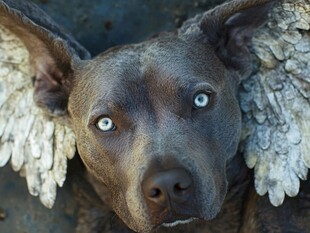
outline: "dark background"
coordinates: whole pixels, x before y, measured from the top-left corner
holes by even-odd
[[[106,49],[116,45],[132,43],[136,43],[146,39],[150,36],[161,31],[172,30],[181,25],[184,20],[206,10],[211,7],[224,1],[222,0],[67,0],[63,1],[59,0],[32,0],[45,10],[54,20],[72,32],[77,39],[82,44],[94,55]]]
[[[86,0],[31,0],[41,7],[58,23],[69,30],[77,39],[84,46],[94,55],[95,55],[113,46],[117,45],[140,42],[161,31],[172,30],[181,25],[184,20],[204,11],[224,0]],[[76,218],[78,207],[75,201],[70,182],[74,173],[70,173],[69,178],[64,187],[58,190],[56,203],[52,210],[47,209],[40,203],[39,199],[31,196],[28,192],[25,179],[19,177],[17,173],[13,173],[9,164],[5,168],[0,168],[0,233],[69,233],[73,232],[76,225]]]

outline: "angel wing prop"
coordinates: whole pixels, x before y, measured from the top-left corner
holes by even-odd
[[[65,179],[67,158],[72,158],[75,151],[75,141],[73,132],[59,120],[65,115],[63,103],[67,102],[49,98],[49,92],[61,90],[65,93],[66,87],[60,85],[70,85],[72,74],[80,59],[89,59],[89,54],[73,38],[54,24],[50,18],[37,8],[22,0],[0,0],[0,64],[0,166],[4,166],[10,159],[15,171],[19,171],[26,177],[30,193],[39,196],[44,205],[51,208],[56,198],[56,185],[62,186]],[[240,103],[243,114],[244,129],[241,145],[248,166],[255,169],[255,184],[257,192],[262,195],[268,192],[272,204],[278,206],[283,202],[285,195],[294,196],[299,192],[299,179],[306,179],[310,161],[310,125],[310,111],[309,107],[310,91],[309,65],[310,59],[310,39],[309,35],[310,13],[310,4],[305,0],[286,0],[274,9],[270,23],[259,31],[253,42],[255,52],[261,64],[256,73],[242,83],[240,93]],[[199,30],[198,23],[202,16],[198,16],[194,19],[187,21],[188,25],[183,26],[180,30]],[[48,83],[51,77],[56,82],[57,88],[50,89],[44,86],[55,86],[55,82]],[[37,108],[33,100],[32,95],[37,102],[47,112]],[[25,48],[29,51],[32,68],[30,72],[28,62],[28,54]],[[36,77],[33,85],[31,77],[34,71]],[[60,95],[64,101],[68,97]],[[18,39],[11,32],[17,35]]]
[[[50,49],[55,49],[55,45],[59,47],[63,44],[68,47],[70,43],[80,50],[84,57],[89,57],[88,53],[67,35],[62,35],[62,31],[54,25],[50,19],[43,13],[39,9],[29,5],[26,1],[0,1],[0,167],[5,165],[10,159],[14,171],[20,171],[21,175],[26,177],[29,191],[32,195],[39,196],[42,203],[47,207],[51,208],[55,202],[57,185],[61,187],[65,181],[67,165],[67,159],[71,159],[75,153],[75,138],[72,130],[68,127],[60,123],[61,117],[56,114],[46,114],[36,106],[33,99],[34,91],[34,80],[31,79],[34,71],[38,77],[38,67],[33,66],[30,72],[28,52],[25,47],[31,52],[31,57],[32,63],[41,65],[48,60],[50,55],[57,60],[57,54],[53,54]],[[27,41],[28,35],[27,29],[33,34],[30,39],[32,41]],[[62,36],[69,40],[70,42],[65,42],[59,37]],[[72,51],[68,51],[66,55],[71,56]],[[40,25],[52,30],[42,29]],[[48,47],[41,45],[48,42]],[[33,48],[33,44],[38,47]],[[16,35],[11,32],[12,30]]]
[[[260,61],[261,65],[256,74],[243,82],[240,95],[240,105],[243,112],[243,122],[244,126],[242,148],[244,152],[246,162],[249,168],[254,168],[255,174],[255,186],[258,194],[263,195],[268,192],[271,203],[276,206],[282,205],[286,193],[290,197],[298,195],[300,183],[299,178],[303,180],[307,179],[307,173],[310,166],[310,73],[310,38],[309,34],[310,14],[310,5],[308,0],[288,0],[283,2],[281,6],[275,7],[270,23],[257,33],[253,41],[255,52]]]
[[[26,177],[29,191],[34,196],[39,195],[42,202],[45,206],[50,207],[53,205],[56,195],[56,184],[62,186],[66,177],[67,159],[74,156],[75,141],[73,132],[67,127],[56,123],[53,119],[49,119],[45,117],[40,109],[34,104],[33,97],[33,86],[29,69],[28,53],[21,42],[11,33],[5,28],[0,26],[0,131],[0,167],[4,166],[10,159],[14,171],[21,171],[21,174]]]

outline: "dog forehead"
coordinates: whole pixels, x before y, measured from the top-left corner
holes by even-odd
[[[107,51],[95,58],[87,69],[96,82],[104,83],[103,87],[111,88],[111,86],[127,85],[133,83],[145,81],[150,73],[157,76],[155,81],[163,83],[168,81],[167,76],[180,80],[183,79],[183,82],[196,80],[203,76],[212,81],[221,81],[217,78],[223,75],[223,66],[211,48],[207,44],[197,43],[191,41],[183,40],[176,36],[168,36],[170,37],[159,38],[144,42],[139,44],[124,46],[113,48]],[[178,85],[177,81],[174,85]]]
[[[78,98],[83,99],[87,106],[91,106],[95,103],[129,103],[146,102],[144,97],[156,96],[158,100],[165,98],[164,102],[168,99],[172,99],[183,91],[200,82],[208,82],[212,86],[216,86],[220,81],[219,77],[224,76],[224,70],[219,63],[213,52],[208,46],[183,40],[175,36],[155,39],[143,43],[113,48],[105,52],[87,63],[81,72],[81,76],[78,81]],[[83,97],[84,94],[88,96]]]
[[[146,46],[144,51],[141,54],[141,62],[146,66],[152,65],[162,69],[166,68],[175,71],[177,75],[179,71],[183,73],[199,72],[199,75],[203,74],[207,74],[216,71],[216,66],[221,63],[215,54],[214,50],[209,44],[199,40],[190,40],[182,38],[176,37],[165,37],[154,41]]]

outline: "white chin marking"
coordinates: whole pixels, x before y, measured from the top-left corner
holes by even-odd
[[[162,226],[167,227],[172,227],[182,224],[186,224],[191,222],[197,218],[188,218],[190,219],[182,220],[176,220],[175,222],[167,223],[163,223]]]

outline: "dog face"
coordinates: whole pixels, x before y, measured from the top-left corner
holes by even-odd
[[[187,41],[174,36],[161,38],[143,44],[123,47],[105,53],[84,65],[72,90],[69,101],[69,109],[78,143],[78,151],[89,171],[109,190],[114,209],[117,213],[129,226],[138,231],[145,232],[165,223],[194,218],[211,219],[218,213],[226,192],[226,182],[225,171],[226,161],[235,154],[239,140],[240,128],[240,113],[235,95],[236,91],[236,77],[229,72],[212,51],[200,41]],[[182,186],[182,182],[190,187],[170,192],[169,189]],[[181,176],[170,184],[168,176]],[[157,190],[159,195],[152,198],[148,196]],[[157,179],[163,179],[167,187],[163,187]],[[184,180],[189,179],[188,185]],[[174,194],[180,196],[175,199]],[[214,67],[214,62],[219,63]],[[88,93],[92,93],[90,99]]]
[[[23,40],[32,57],[32,66],[36,73],[34,98],[39,106],[48,111],[49,114],[67,119],[76,134],[78,151],[88,171],[96,180],[98,185],[105,188],[114,210],[129,227],[138,232],[149,232],[161,226],[172,226],[198,219],[208,220],[214,218],[220,209],[226,194],[227,184],[225,171],[227,162],[233,157],[237,149],[241,127],[240,112],[236,96],[237,88],[241,78],[249,74],[250,68],[250,56],[247,47],[254,30],[266,20],[270,2],[266,0],[246,1],[235,0],[225,4],[187,24],[179,33],[166,35],[138,44],[113,48],[93,59],[88,59],[88,54],[69,36],[62,31],[54,32],[58,28],[54,25],[46,26],[50,19],[41,20],[37,18],[38,9],[26,2],[5,0],[0,3],[0,15],[1,23],[9,28]]]

